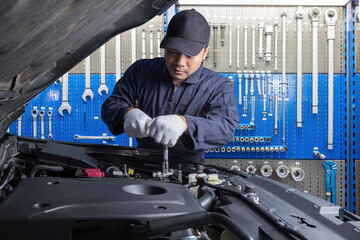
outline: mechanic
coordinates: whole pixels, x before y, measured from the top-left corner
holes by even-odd
[[[186,161],[197,162],[205,162],[204,150],[213,149],[225,145],[232,140],[239,121],[239,117],[233,89],[230,80],[213,71],[203,67],[203,62],[209,51],[210,28],[205,18],[199,13],[193,9],[179,12],[170,21],[166,35],[162,41],[160,47],[165,49],[165,57],[138,60],[128,68],[123,76],[116,84],[112,94],[107,98],[102,107],[102,118],[114,136],[124,132],[131,137],[136,137],[138,144],[138,148],[155,149],[161,149],[162,145],[168,145],[170,154],[174,154]]]

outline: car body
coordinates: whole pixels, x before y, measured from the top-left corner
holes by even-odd
[[[218,239],[360,239],[360,218],[338,206],[278,182],[257,175],[206,164],[202,165],[175,161],[175,156],[169,156],[170,171],[163,167],[163,156],[161,152],[129,147],[73,143],[26,138],[7,133],[8,126],[23,113],[28,101],[38,94],[63,74],[115,35],[144,23],[156,15],[161,14],[176,1],[171,0],[47,1],[20,1],[6,0],[1,3],[0,67],[0,237],[6,239]]]

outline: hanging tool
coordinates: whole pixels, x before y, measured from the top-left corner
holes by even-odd
[[[275,111],[274,115],[275,113],[275,118],[274,123],[275,121],[274,133],[277,134],[278,130],[278,93],[279,92],[275,91]]]
[[[260,72],[259,71],[255,71],[256,80],[258,93],[260,96],[262,92],[261,93],[260,78]]]
[[[37,136],[37,120],[38,110],[34,108],[31,113],[33,120],[33,137],[36,138]]]
[[[214,67],[216,67],[217,63],[217,50],[218,52],[217,46],[217,42],[218,28],[218,24],[215,24],[214,22],[213,27],[213,55],[214,53],[213,59]]]
[[[255,78],[253,71],[249,71],[250,79],[250,95],[253,95],[254,93],[254,76]]]
[[[229,23],[229,67],[233,66],[232,65],[232,25],[233,24]]]
[[[121,41],[120,34],[115,37],[115,49],[116,67],[115,71],[116,77],[116,82],[120,80],[121,76]],[[134,61],[134,56],[132,56],[133,62],[135,62],[136,58],[136,47],[135,50],[135,59]],[[135,43],[135,45],[132,45],[132,52],[133,50],[133,46],[134,46],[137,44]],[[135,42],[136,42],[136,34],[135,36]],[[133,35],[132,36],[132,42],[133,40]],[[131,33],[133,34],[133,33],[133,29]]]
[[[42,109],[39,113],[39,114],[41,121],[41,139],[45,139],[44,126],[44,121],[45,111],[43,110]]]
[[[131,62],[133,63],[137,60],[136,51],[137,53],[136,40],[136,28],[133,28],[131,31]],[[119,72],[116,69],[117,73],[119,73],[120,75],[121,71],[120,66],[119,67]],[[119,79],[117,74],[116,75],[116,79],[119,80],[120,78],[119,76]],[[119,51],[120,49],[120,40],[119,42]],[[120,63],[120,58],[119,59],[119,65]],[[119,56],[120,57],[120,53]]]
[[[145,59],[146,57],[146,30],[144,29],[142,29],[142,58]]]
[[[303,10],[302,6],[298,7],[296,11],[297,27],[297,122],[297,127],[302,127],[302,20],[305,14],[304,8]]]
[[[246,116],[247,111],[247,107],[248,91],[248,85],[249,75],[246,70],[245,72],[244,70],[245,84],[245,90],[244,101],[243,112],[244,112],[243,116]]]
[[[91,91],[90,76],[91,78],[90,71],[90,56],[88,56],[85,60],[85,90],[82,96],[83,100],[86,102],[87,102],[86,98],[89,97],[90,97],[91,101],[93,100],[93,96],[94,96],[93,92]]]
[[[49,130],[48,139],[52,139],[53,138],[52,133],[52,112],[50,109],[47,113],[49,120]]]
[[[310,16],[312,24],[312,113],[314,114],[318,114],[318,37],[319,23],[319,19],[321,12],[320,8],[316,7],[312,7],[310,11]]]
[[[107,88],[105,79],[106,75],[105,63],[106,59],[106,53],[105,44],[101,46],[100,60],[101,64],[101,71],[100,69],[101,81],[99,89],[98,87],[98,92],[101,97],[104,90],[105,94],[108,94],[108,86]]]
[[[275,44],[274,55],[274,70],[277,71],[278,69],[278,28],[279,24],[278,21],[275,21],[274,28],[274,35],[275,41],[274,39]]]
[[[22,116],[21,114],[18,118],[18,136],[21,136],[22,126]]]
[[[239,90],[238,88],[239,95],[238,99],[239,105],[242,105],[242,75],[240,71],[238,71],[238,84]]]
[[[283,140],[283,145],[285,145],[286,127],[286,112],[285,114],[286,108],[286,62],[287,64],[286,57],[286,39],[287,27],[286,23],[287,11],[286,9],[283,9],[281,13],[282,20],[283,36],[282,49],[283,53],[282,58],[282,98],[283,102],[282,106],[283,128],[283,137],[282,142]],[[277,36],[277,26],[275,26],[276,28],[276,33],[275,33]]]
[[[264,22],[260,22],[259,25],[259,53],[258,51],[259,58],[262,58],[263,56],[263,36],[264,26],[265,28]],[[252,27],[255,28],[255,26]]]
[[[225,31],[226,25],[225,23],[221,23],[220,26],[221,43],[221,46],[224,46],[225,40]]]
[[[158,29],[157,34],[157,57],[161,57],[160,45],[161,43],[161,31],[162,30]]]
[[[263,109],[262,113],[263,115],[263,120],[267,120],[265,119],[264,118],[265,118],[267,113],[266,110],[266,101],[265,86],[265,71],[261,71],[262,83],[262,88],[263,104]]]
[[[250,125],[254,125],[255,119],[255,96],[251,96],[251,118]]]
[[[252,67],[255,68],[256,61],[255,58],[256,53],[255,52],[255,25],[252,25]]]
[[[247,37],[248,33],[248,27],[246,24],[244,27],[244,67],[246,70],[247,66],[247,59],[248,61],[247,57],[248,53],[247,52],[248,46],[247,48],[248,35]],[[239,36],[239,34],[237,35]],[[239,39],[239,37],[237,38]],[[239,53],[239,50],[238,51]]]
[[[241,26],[237,25],[237,57],[236,55],[237,63],[236,61],[237,65],[237,69],[241,68],[240,67],[240,27]],[[245,48],[244,51],[246,51]]]
[[[266,43],[265,60],[266,62],[270,62],[271,60],[272,55],[271,50],[272,41],[273,27],[272,25],[267,25],[265,29]]]
[[[333,149],[333,121],[334,99],[334,78],[333,80],[334,74],[334,58],[334,52],[335,30],[335,24],[337,20],[337,13],[335,9],[331,8],[326,11],[325,16],[325,20],[327,27],[328,52],[328,149],[331,150]]]
[[[62,101],[61,105],[58,110],[60,115],[63,116],[63,111],[66,110],[67,110],[68,114],[72,113],[71,112],[71,106],[69,105],[68,94],[68,73],[66,73],[63,75],[62,90]]]
[[[334,162],[330,161],[324,161],[323,163],[326,173],[325,180],[326,178],[326,200],[336,205],[336,178],[337,166]]]
[[[151,26],[149,35],[150,41],[150,59],[154,58],[154,52],[153,48],[154,42],[154,32],[152,26],[151,24]]]
[[[273,115],[272,110],[273,100],[273,96],[271,94],[271,87],[272,83],[271,78],[271,71],[267,71],[267,75],[268,87],[269,105],[269,116],[272,116]]]

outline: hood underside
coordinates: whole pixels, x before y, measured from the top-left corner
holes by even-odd
[[[44,0],[31,1],[27,0],[7,0],[1,2],[0,9],[1,13],[0,18],[0,132],[1,137],[13,121],[23,113],[27,102],[86,57],[115,35],[142,24],[154,17],[161,14],[177,1],[175,0],[87,0],[48,1]]]

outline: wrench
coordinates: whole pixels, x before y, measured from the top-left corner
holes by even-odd
[[[69,115],[71,112],[71,106],[69,105],[68,94],[68,73],[67,73],[63,75],[62,98],[62,103],[58,110],[60,115],[63,116],[63,111],[66,110],[67,110]]]
[[[259,53],[258,51],[259,58],[262,58],[263,56],[263,33],[264,29],[265,25],[264,27],[264,22],[260,22],[259,25]]]
[[[88,56],[85,60],[85,90],[82,96],[83,100],[86,102],[87,102],[86,97],[90,97],[91,100],[93,100],[93,96],[94,96],[93,92],[91,91],[90,82],[90,56]]]
[[[255,58],[256,53],[255,52],[255,25],[252,25],[252,67],[255,68],[256,61]]]
[[[274,55],[274,62],[275,60],[274,66],[274,70],[277,71],[278,69],[278,42],[277,44],[278,40],[278,28],[279,24],[278,21],[275,21],[274,26],[274,33],[275,37],[274,35],[275,41],[274,39],[275,44]]]
[[[108,94],[108,87],[106,86],[105,77],[105,43],[101,48],[101,81],[100,86],[98,90],[99,95],[102,96],[102,93],[104,90],[105,94]]]
[[[22,123],[21,125],[22,121],[22,115],[18,117],[18,136],[21,136],[21,129],[22,125],[21,127]]]
[[[218,66],[217,65],[217,42],[218,28],[218,24],[213,24],[213,55],[214,53],[213,59],[214,67]]]
[[[146,30],[144,29],[142,29],[142,58],[145,59],[146,57]]]
[[[244,101],[243,110],[245,117],[247,112],[247,107],[248,91],[248,83],[249,75],[246,70],[245,72],[244,70],[245,75],[244,73],[245,77],[244,75],[245,79],[244,78],[245,82],[245,92],[244,99],[243,103]]]
[[[45,111],[43,110],[42,109],[39,113],[39,115],[41,119],[41,139],[45,139],[44,132],[44,121]]]
[[[266,47],[265,56],[266,62],[270,62],[271,60],[272,53],[271,52],[271,47],[273,30],[273,26],[271,25],[267,25],[265,29],[266,43]]]
[[[258,92],[258,94],[261,95],[262,94],[261,90],[260,81],[260,72],[259,71],[255,71],[256,75],[255,73],[257,86]]]
[[[162,30],[158,29],[157,34],[157,47],[158,45],[157,52],[157,56],[160,57],[161,57],[160,45],[161,41],[161,31]]]
[[[238,71],[238,79],[239,83],[238,81],[239,91],[239,96],[238,101],[239,105],[242,105],[242,75],[240,71]]]
[[[150,30],[149,36],[150,35],[150,58],[151,60],[154,56],[154,52],[153,48],[154,42],[154,32],[152,28]]]
[[[232,25],[233,24],[229,23],[229,67],[233,66],[232,65]]]
[[[116,139],[116,137],[112,136],[83,136],[76,134],[75,133],[74,138],[75,140],[79,140],[81,139],[88,140],[86,139],[95,140],[111,140],[115,141]]]
[[[334,102],[334,67],[333,69],[334,61],[334,52],[335,30],[335,24],[337,20],[337,11],[333,8],[331,8],[326,11],[325,16],[325,20],[327,27],[328,52],[328,149],[331,150],[333,149],[333,124],[334,118],[333,120]]]
[[[312,50],[312,70],[313,72],[312,77],[313,75],[312,84],[312,113],[314,114],[318,114],[318,39],[319,17],[321,13],[321,12],[320,8],[316,7],[310,9],[310,16],[312,24],[312,43],[313,41]]]
[[[48,139],[52,139],[53,138],[52,133],[52,111],[50,110],[46,113],[48,114],[49,122],[49,132]]]
[[[36,138],[37,136],[37,120],[38,110],[34,109],[33,109],[31,113],[33,120],[33,137]]]
[[[297,122],[297,127],[302,127],[302,20],[304,17],[305,13],[304,9],[300,6],[301,7],[298,7],[296,12],[297,26]]]
[[[247,68],[247,47],[248,35],[247,37],[248,33],[248,27],[246,24],[244,27],[244,68]],[[238,32],[238,43],[239,41],[239,30]],[[239,54],[239,43],[238,45],[238,56]]]
[[[121,38],[119,33],[115,38],[115,54],[116,70],[115,68],[116,81],[119,81],[121,77]],[[131,32],[133,35],[133,30],[135,30],[136,29],[132,29]],[[133,50],[133,44],[132,46],[132,52]],[[134,61],[136,60],[136,56],[135,55],[135,60],[132,61]],[[132,55],[132,59],[134,59],[133,57]],[[133,37],[132,40],[133,42]],[[132,53],[133,55],[133,52]]]

